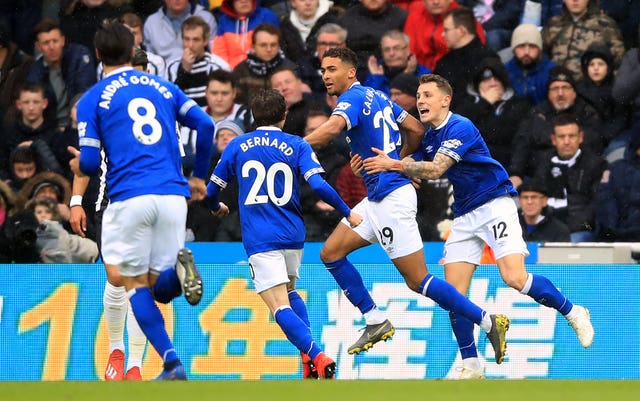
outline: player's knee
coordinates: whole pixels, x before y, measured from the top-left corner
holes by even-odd
[[[323,263],[327,263],[335,261],[344,256],[342,254],[342,256],[336,251],[338,250],[325,246],[323,246],[320,252],[320,258]]]
[[[526,272],[524,275],[519,272],[507,272],[502,274],[502,278],[505,283],[510,287],[515,289],[519,291],[523,288],[526,282],[527,277]]]

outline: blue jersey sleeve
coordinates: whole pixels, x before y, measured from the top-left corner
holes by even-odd
[[[447,125],[442,137],[442,138],[438,152],[446,155],[458,162],[460,162],[468,151],[475,145],[475,127],[468,119],[461,120],[453,120]]]
[[[91,175],[96,175],[99,171],[101,160],[100,154],[101,142],[97,125],[97,116],[94,103],[88,100],[86,96],[78,102],[77,114],[79,123],[78,130],[80,152],[80,169],[84,174]]]
[[[225,189],[230,179],[232,179],[234,175],[232,161],[235,157],[234,145],[232,140],[223,153],[210,178],[210,181],[207,186],[207,198],[206,203],[211,210],[216,211],[219,209],[219,195],[220,191]]]

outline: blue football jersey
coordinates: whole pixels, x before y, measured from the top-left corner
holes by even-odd
[[[506,195],[517,195],[504,167],[491,156],[487,146],[479,131],[470,120],[460,115],[449,112],[444,122],[437,127],[429,129],[423,139],[420,149],[411,157],[417,161],[432,161],[437,153],[441,153],[454,159],[456,163],[448,169],[445,174],[453,186],[454,202],[452,206],[454,217],[461,216],[494,199]]]
[[[401,143],[401,136],[398,125],[404,121],[408,114],[405,110],[392,101],[383,93],[372,88],[363,86],[356,82],[345,92],[339,96],[337,105],[331,114],[340,116],[345,119],[347,126],[347,139],[352,153],[358,154],[364,159],[377,155],[370,148],[375,147],[382,150],[394,159],[399,159],[399,151],[398,147]],[[378,201],[397,188],[410,182],[407,177],[397,172],[385,172],[369,174],[364,171],[362,173],[365,183],[369,200]]]
[[[83,95],[78,105],[78,128],[81,153],[80,160],[81,171],[91,174],[96,173],[99,162],[99,150],[102,145],[106,154],[107,166],[106,179],[109,197],[112,202],[149,194],[190,196],[189,185],[181,170],[181,159],[176,128],[176,122],[193,127],[202,127],[205,122],[213,129],[211,120],[192,99],[188,98],[177,86],[161,78],[141,72],[130,67],[123,67],[114,71],[91,88]],[[213,133],[204,131],[202,141],[205,151],[208,140],[210,156]],[[208,158],[205,154],[200,159]]]
[[[243,243],[246,251],[249,256],[255,253],[283,249],[303,249],[305,237],[305,229],[299,195],[300,190],[299,175],[307,179],[313,175],[324,171],[310,145],[300,137],[285,133],[276,127],[259,127],[258,129],[233,139],[227,146],[211,177],[211,182],[224,189],[229,181],[237,178],[239,190],[238,201]]]

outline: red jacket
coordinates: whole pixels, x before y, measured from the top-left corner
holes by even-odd
[[[410,45],[412,53],[416,56],[418,63],[426,66],[435,71],[436,62],[445,54],[449,51],[443,35],[443,27],[442,23],[445,15],[448,11],[461,6],[454,0],[453,0],[445,13],[434,16],[430,15],[421,3],[419,12],[417,7],[413,6],[407,18],[404,30],[410,39]],[[486,41],[484,31],[481,24],[478,21],[476,25],[478,35],[483,45]]]

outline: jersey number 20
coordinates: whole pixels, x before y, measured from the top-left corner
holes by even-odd
[[[292,197],[294,176],[292,170],[287,164],[280,162],[275,163],[270,166],[268,170],[265,168],[264,164],[256,160],[250,160],[243,164],[242,169],[242,178],[249,178],[251,170],[255,170],[255,179],[250,189],[244,202],[245,205],[264,204],[269,201],[278,206],[284,205],[288,203]],[[278,175],[282,175],[283,193],[279,195],[275,193],[275,180]],[[265,182],[266,182],[267,195],[258,195],[259,192]]]

